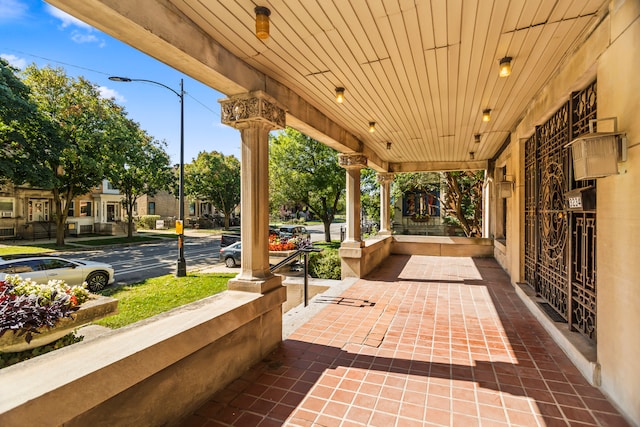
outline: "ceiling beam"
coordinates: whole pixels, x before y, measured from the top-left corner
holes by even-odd
[[[475,160],[477,161],[455,162],[414,162],[392,163],[389,164],[389,171],[394,173],[409,172],[442,172],[453,171],[476,170],[486,170],[488,167],[488,160]]]

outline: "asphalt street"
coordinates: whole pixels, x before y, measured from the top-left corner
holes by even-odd
[[[161,239],[156,243],[150,243],[138,245],[111,247],[70,253],[62,255],[72,258],[89,260],[109,263],[114,267],[116,283],[121,284],[131,283],[152,277],[175,273],[178,253],[177,241],[172,234],[169,238]],[[184,251],[188,272],[195,271],[219,265],[220,236],[209,235],[192,230],[188,230],[185,236],[185,244]],[[324,226],[321,224],[306,226],[312,242],[324,241]],[[345,226],[344,222],[331,225],[331,237],[334,241],[340,238],[340,228]],[[229,269],[232,273],[238,270]]]

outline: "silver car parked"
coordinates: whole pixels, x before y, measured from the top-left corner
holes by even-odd
[[[7,275],[18,275],[24,278],[29,278],[39,283],[45,283],[49,280],[62,280],[71,286],[80,285],[86,281],[88,289],[93,292],[100,291],[106,286],[114,282],[114,269],[110,264],[88,261],[62,258],[55,256],[32,256],[23,255],[19,256],[6,256],[0,257],[0,282]]]

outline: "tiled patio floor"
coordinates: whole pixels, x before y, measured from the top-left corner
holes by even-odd
[[[392,256],[366,280],[359,280],[341,295],[314,301],[327,307],[287,338],[275,352],[209,401],[183,422],[184,426],[426,426],[623,426],[628,425],[597,388],[591,387],[524,306],[509,283],[508,277],[493,259],[483,259],[413,256]]]

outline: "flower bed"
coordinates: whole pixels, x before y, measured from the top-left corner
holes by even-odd
[[[0,351],[5,352],[21,351],[51,342],[67,334],[73,329],[98,318],[108,315],[116,311],[117,301],[110,298],[91,296],[84,286],[75,286],[71,287],[59,280],[51,280],[46,284],[40,284],[28,279],[22,279],[19,275],[5,277],[4,281],[0,281]],[[83,310],[80,314],[81,305]]]
[[[292,251],[306,246],[311,244],[308,239],[305,239],[301,237],[282,238],[275,236],[270,236],[269,241],[269,251]]]

